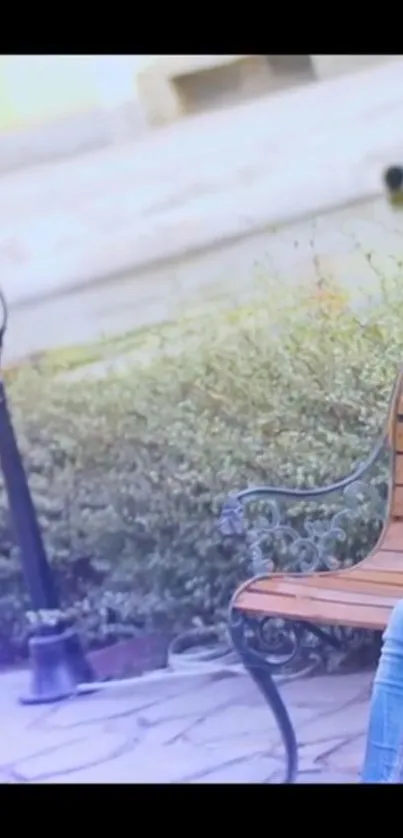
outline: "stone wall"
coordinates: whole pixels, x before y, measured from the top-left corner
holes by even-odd
[[[0,173],[106,147],[111,144],[126,142],[141,136],[148,128],[146,115],[137,95],[136,74],[153,57],[133,56],[0,56]]]
[[[171,122],[182,117],[196,112],[239,103],[246,99],[276,91],[315,79],[315,73],[310,56],[254,55],[202,55],[184,56],[172,55],[159,58],[138,75],[137,81],[138,93],[150,124],[157,125]]]
[[[71,114],[63,119],[59,119],[35,126],[0,134],[0,175],[21,168],[43,164],[90,151],[95,151],[115,144],[128,142],[143,136],[148,129],[146,116],[138,101],[134,100],[123,105],[110,108],[94,108],[85,113]]]
[[[379,55],[311,55],[312,61],[318,79],[326,79],[343,74],[363,70],[371,66],[376,65],[385,61],[400,57],[401,56]]]
[[[0,57],[0,72],[1,116],[5,125],[0,124],[0,174],[20,168],[39,164],[141,138],[153,126],[174,121],[189,113],[236,104],[247,98],[288,88],[315,79],[326,79],[381,63],[396,56],[329,55],[303,56],[191,55],[172,55],[168,56],[122,56],[80,57],[76,66],[76,57],[63,57],[76,70],[71,74],[69,65],[63,71],[62,57],[30,57]],[[15,125],[6,128],[7,109],[18,116]],[[81,74],[84,81],[80,91]],[[31,85],[30,74],[34,76]]]

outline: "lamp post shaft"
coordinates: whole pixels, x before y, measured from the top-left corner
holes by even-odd
[[[23,572],[34,610],[59,609],[60,604],[52,572],[48,562],[36,513],[13,427],[3,380],[0,378],[0,462],[16,537],[20,550]]]
[[[14,430],[3,381],[0,377],[0,463],[16,537],[20,551],[23,570],[33,610],[37,612],[60,612],[60,603],[51,568],[48,561],[36,512]],[[72,626],[68,626],[60,613],[50,624],[40,622],[29,641],[32,676],[30,693],[21,699],[22,703],[35,704],[54,702],[74,695],[78,684],[95,680],[93,672],[85,657],[78,635]]]

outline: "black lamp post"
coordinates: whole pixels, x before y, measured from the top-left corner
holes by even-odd
[[[30,693],[21,699],[22,703],[41,703],[57,701],[74,694],[79,683],[93,681],[93,673],[86,659],[76,630],[61,616],[59,599],[51,569],[47,557],[37,517],[8,407],[4,383],[0,376],[0,464],[17,542],[19,546],[24,575],[33,608],[40,618],[29,641],[32,676]],[[4,297],[0,291],[0,303],[3,313],[3,321],[0,327],[0,352],[7,325],[7,309]],[[46,620],[46,614],[51,618]]]

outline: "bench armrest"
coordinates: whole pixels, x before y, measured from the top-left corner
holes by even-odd
[[[254,574],[260,574],[279,570],[308,572],[320,570],[329,570],[351,563],[351,549],[357,558],[361,558],[354,536],[354,527],[363,516],[376,535],[384,518],[386,507],[386,492],[379,494],[380,481],[386,488],[386,480],[380,479],[373,467],[381,460],[386,461],[379,456],[386,453],[387,434],[383,431],[368,457],[349,475],[325,486],[308,489],[301,489],[267,485],[255,486],[230,494],[223,506],[220,518],[220,532],[225,537],[244,537],[249,550]],[[311,501],[319,501],[319,512],[315,521],[308,513],[307,507]],[[287,521],[281,508],[288,501],[289,505]],[[330,505],[326,508],[324,502],[330,495]]]

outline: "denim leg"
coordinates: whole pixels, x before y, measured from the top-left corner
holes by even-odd
[[[403,783],[403,600],[397,604],[392,613],[386,630],[383,637],[383,647],[374,682],[371,701],[366,750],[362,779],[363,783]]]

